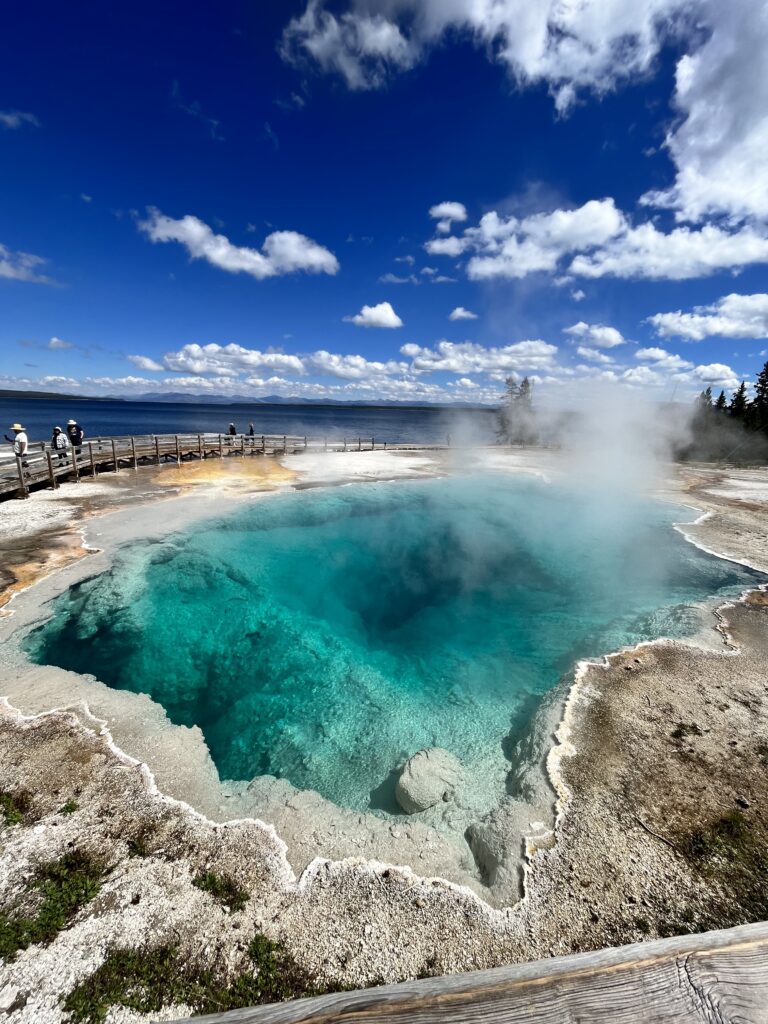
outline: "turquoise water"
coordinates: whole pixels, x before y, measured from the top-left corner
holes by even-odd
[[[671,526],[691,513],[655,503],[601,501],[536,481],[495,474],[403,483],[378,483],[292,492],[271,497],[158,543],[135,544],[120,551],[111,571],[77,585],[56,600],[54,617],[27,638],[33,659],[92,674],[113,687],[149,693],[177,724],[200,725],[222,778],[241,779],[272,774],[352,808],[392,810],[390,773],[403,758],[424,746],[444,746],[476,770],[500,752],[535,700],[552,688],[577,659],[661,635],[684,636],[699,629],[701,618],[689,604],[715,594],[731,594],[764,581],[759,573],[700,552]]]

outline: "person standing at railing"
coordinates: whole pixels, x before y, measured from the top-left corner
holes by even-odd
[[[29,444],[27,435],[23,426],[18,423],[13,423],[10,428],[14,433],[14,437],[9,439],[8,434],[4,435],[6,441],[13,445],[14,455],[21,459],[24,467],[28,466],[26,459],[28,452]]]
[[[73,419],[68,420],[66,432],[69,442],[78,455],[80,454],[84,436],[84,429]]]
[[[237,431],[236,427],[234,423],[230,422],[227,433],[228,433],[230,439],[228,443],[231,444],[235,443],[231,439],[237,435]]]
[[[64,434],[60,426],[55,426],[53,432],[51,439],[51,447],[56,453],[60,463],[67,460],[68,439],[66,434]]]

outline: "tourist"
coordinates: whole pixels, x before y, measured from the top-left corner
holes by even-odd
[[[231,436],[236,436],[237,432],[236,428],[234,423],[230,423],[228,429],[228,434]]]
[[[249,422],[249,432],[248,432],[250,437],[253,437],[255,433],[254,424],[252,421],[250,424]]]
[[[67,425],[66,431],[69,442],[79,456],[84,436],[84,429],[73,419],[69,419]]]
[[[9,438],[7,434],[4,436],[6,441],[13,445],[13,449],[15,456],[22,459],[22,466],[28,466],[26,459],[28,452],[28,438],[24,427],[18,423],[13,423],[10,428],[14,433],[14,438]]]
[[[55,451],[58,456],[59,462],[66,461],[67,457],[68,441],[66,434],[64,434],[60,426],[55,426],[53,432],[51,440],[51,448]]]

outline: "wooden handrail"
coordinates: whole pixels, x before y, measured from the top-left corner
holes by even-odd
[[[736,1020],[745,1024],[764,1024],[768,1019],[768,921],[720,931],[682,936],[482,971],[432,978],[193,1018],[195,1024],[373,1024],[554,1024],[576,1020],[585,1024],[712,1024]]]

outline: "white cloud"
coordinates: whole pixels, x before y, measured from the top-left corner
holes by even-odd
[[[388,328],[392,329],[402,327],[403,322],[388,301],[384,301],[373,306],[364,305],[359,313],[353,316],[343,317],[345,321],[364,327]]]
[[[167,353],[163,358],[163,366],[169,370],[197,374],[225,373],[236,374],[244,371],[257,372],[270,371],[304,373],[304,364],[297,355],[251,349],[235,344],[221,345],[213,343],[201,346],[193,343],[183,346],[179,351]]]
[[[674,103],[680,115],[666,137],[666,146],[678,172],[673,187],[649,194],[645,201],[653,205],[667,205],[675,209],[680,218],[695,221],[712,214],[725,214],[733,218],[768,218],[768,8],[763,0],[741,0],[735,3],[696,2],[692,51],[684,55],[677,64]]]
[[[467,320],[478,320],[478,315],[468,310],[461,306],[457,306],[449,315],[448,319],[452,321]]]
[[[139,228],[154,242],[178,242],[185,246],[192,259],[202,259],[230,273],[245,273],[258,279],[296,272],[336,274],[339,268],[338,261],[332,252],[304,235],[291,231],[276,231],[267,236],[260,251],[249,247],[235,245],[224,235],[214,233],[210,227],[195,216],[187,215],[177,220],[168,217],[152,207],[145,221],[139,222]]]
[[[565,329],[564,333],[585,342],[594,347],[609,349],[623,344],[625,340],[621,333],[614,327],[587,323],[583,321],[579,322]]]
[[[25,124],[29,124],[38,128],[40,123],[36,116],[30,113],[12,110],[7,111],[0,111],[0,127],[11,130],[17,129],[21,127]]]
[[[318,373],[346,379],[356,380],[405,373],[408,369],[408,364],[401,361],[391,360],[384,362],[370,361],[359,355],[339,355],[320,350],[308,357],[306,363],[308,368]]]
[[[627,228],[604,246],[593,253],[576,255],[569,267],[570,273],[591,278],[607,277],[679,280],[705,276],[721,270],[737,269],[752,263],[768,262],[768,229],[746,227],[733,231],[712,225],[706,225],[696,230],[681,226],[668,233],[660,232],[653,223],[647,222],[635,228]]]
[[[441,233],[448,233],[454,221],[461,222],[466,221],[468,216],[466,208],[462,203],[451,201],[445,201],[432,206],[429,211],[429,215],[438,222],[436,226],[437,231]]]
[[[469,244],[467,240],[453,236],[450,237],[433,239],[427,242],[424,247],[427,252],[432,255],[442,255],[455,257],[461,254]]]
[[[541,340],[528,340],[502,347],[485,347],[472,342],[454,343],[443,339],[432,348],[424,347],[411,343],[402,346],[400,352],[410,359],[414,370],[420,372],[431,372],[444,371],[459,374],[503,372],[518,370],[542,370],[551,368],[558,348]]]
[[[54,336],[49,341],[46,347],[51,350],[66,350],[74,347],[73,343],[64,340]]]
[[[737,387],[740,382],[738,375],[728,365],[717,363],[701,365],[694,368],[691,375],[694,378],[704,384],[716,385],[724,389],[732,389]]]
[[[643,362],[648,362],[652,363],[655,369],[661,369],[678,370],[689,369],[693,367],[693,363],[684,359],[679,355],[671,353],[664,349],[657,347],[649,347],[645,348],[640,348],[635,354],[637,359]]]
[[[140,355],[130,355],[126,358],[139,369],[147,371],[162,371],[164,368],[162,364],[149,357]]]
[[[94,198],[92,196],[81,192],[80,196],[81,200],[87,204],[90,204]]]
[[[38,272],[38,268],[43,266],[48,262],[44,258],[23,252],[13,252],[4,245],[0,243],[0,278],[36,283],[53,284],[52,279]]]
[[[594,363],[604,364],[611,364],[615,362],[610,356],[596,349],[581,345],[577,347],[577,352],[580,357]]]
[[[768,337],[768,294],[762,293],[747,295],[732,293],[712,304],[694,307],[692,314],[680,311],[656,314],[646,319],[656,328],[656,333],[662,337],[679,337],[694,341],[700,341],[707,337],[740,338],[758,339]]]
[[[571,297],[574,301],[579,302],[586,298],[586,293],[581,289],[578,289],[571,291]]]
[[[405,276],[398,275],[388,272],[379,277],[378,280],[380,283],[400,285],[401,284],[420,284],[421,282],[417,276],[413,274]]]
[[[686,0],[643,0],[642,4],[621,0],[583,0],[579,4],[548,0],[399,0],[393,3],[352,0],[338,17],[328,11],[320,0],[310,0],[303,15],[291,20],[284,33],[282,51],[285,58],[298,62],[302,56],[314,59],[322,70],[340,74],[352,89],[376,88],[384,84],[389,74],[410,68],[449,32],[465,32],[506,68],[519,85],[547,82],[561,112],[573,103],[581,87],[605,93],[618,81],[647,70],[664,37],[664,21],[682,6]],[[382,13],[372,14],[378,5]]]

